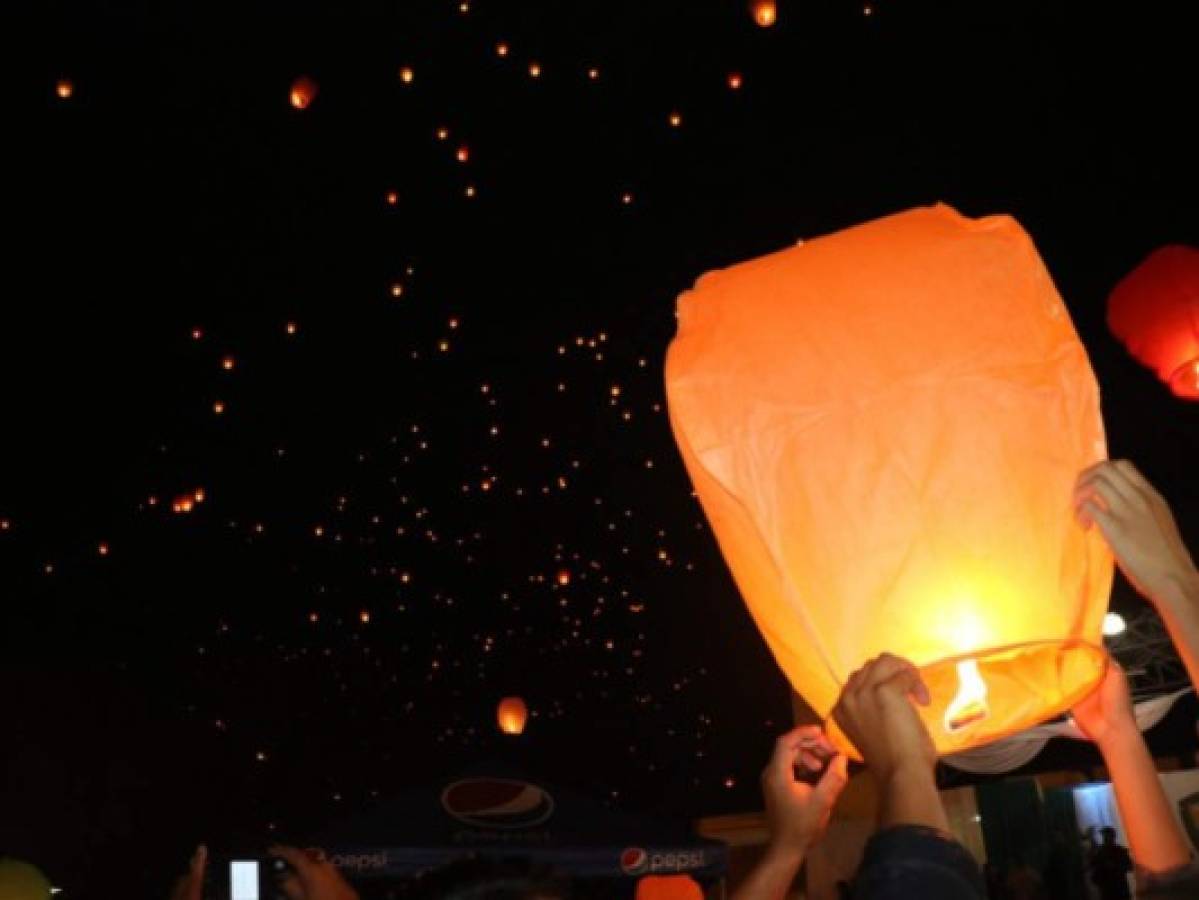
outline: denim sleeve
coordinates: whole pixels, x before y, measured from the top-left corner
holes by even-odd
[[[884,830],[874,835],[867,844],[853,887],[852,897],[856,900],[986,900],[986,890],[980,867],[967,850],[949,835],[936,829],[910,825],[901,825]]]

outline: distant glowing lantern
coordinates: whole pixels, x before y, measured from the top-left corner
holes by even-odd
[[[773,26],[777,20],[777,4],[771,0],[756,0],[750,4],[751,12],[755,22],[761,27],[765,28]]]
[[[682,123],[682,117],[680,113],[676,111],[670,113],[668,118],[669,124],[673,127],[679,127]]]
[[[303,110],[309,107],[318,93],[318,86],[314,80],[306,76],[300,76],[293,81],[290,91],[290,101],[292,106],[298,110]]]
[[[456,150],[456,157],[457,161],[464,163],[469,160],[470,153],[469,149],[465,144]]]
[[[732,90],[738,90],[742,87],[743,81],[743,77],[740,73],[734,72],[727,75],[727,81],[728,87]]]
[[[1180,245],[1169,245],[1158,249],[1115,286],[1108,300],[1107,319],[1110,329],[1136,359],[1149,368],[1181,399],[1199,400],[1199,248]]]
[[[74,93],[74,85],[72,81],[63,77],[56,82],[56,94],[61,99],[70,99]]]
[[[399,71],[399,77],[402,82],[406,84],[411,84],[414,80],[414,70],[408,66],[404,66]]]
[[[499,57],[506,57],[508,54],[510,49],[507,43],[501,42],[496,45],[496,52]]]
[[[519,735],[523,733],[528,719],[528,709],[524,700],[520,697],[510,696],[502,699],[499,703],[497,709],[497,724],[502,733],[512,735]]]
[[[529,65],[528,70],[530,77],[536,78],[541,75],[541,65],[536,62],[531,62]]]
[[[1106,455],[1096,382],[1068,315],[1027,234],[1006,215],[971,220],[941,205],[891,216],[702,277],[678,302],[679,329],[666,360],[666,382],[672,426],[689,474],[751,613],[790,683],[821,716],[828,716],[849,674],[883,651],[905,656],[920,668],[933,700],[920,711],[940,752],[957,751],[1002,737],[1067,709],[1099,683],[1105,667],[1101,630],[1112,574],[1111,558],[1096,528],[1086,532],[1073,519],[1070,500],[1077,473]]]
[[[567,569],[562,569],[558,571],[556,578],[557,582],[560,586],[568,586],[571,581],[571,572]]]

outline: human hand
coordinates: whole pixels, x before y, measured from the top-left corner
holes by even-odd
[[[913,663],[885,652],[850,675],[832,714],[833,719],[862,755],[865,762],[881,784],[901,772],[931,774],[935,765],[936,751],[927,729],[917,713],[913,701],[925,707],[932,701],[929,692]]]
[[[1085,528],[1098,524],[1125,575],[1143,595],[1156,605],[1170,602],[1178,593],[1177,588],[1188,582],[1199,582],[1195,564],[1183,543],[1168,504],[1130,461],[1101,462],[1083,471],[1078,479],[1074,494],[1076,515]]]
[[[1098,745],[1103,745],[1115,737],[1131,733],[1138,733],[1129,686],[1122,668],[1113,660],[1109,659],[1105,676],[1094,691],[1074,706],[1071,713],[1075,722],[1088,738]]]
[[[844,754],[838,753],[818,725],[805,725],[794,729],[778,738],[771,758],[761,776],[762,788],[771,835],[771,851],[780,856],[800,857],[819,836],[827,825],[832,809],[847,781],[847,759]],[[797,779],[794,774],[797,765],[815,774],[825,767],[824,773],[814,785]]]
[[[274,846],[269,849],[270,855],[283,859],[290,865],[292,870],[281,882],[282,890],[290,900],[358,900],[358,894],[344,879],[339,871],[326,857],[323,851],[316,849],[301,850],[287,846]]]
[[[171,892],[171,900],[202,900],[203,886],[207,857],[207,849],[205,845],[199,845],[190,860],[187,873],[180,877],[175,883]]]

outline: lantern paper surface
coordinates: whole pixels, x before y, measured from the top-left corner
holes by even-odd
[[[933,701],[920,711],[940,752],[962,750],[1017,731],[1067,709],[1096,685],[1104,672],[1101,629],[1111,584],[1112,560],[1096,528],[1087,533],[1072,518],[1072,489],[1079,470],[1105,457],[1096,381],[1062,301],[1027,234],[1006,215],[971,220],[940,204],[877,220],[703,277],[678,303],[678,332],[666,360],[666,384],[674,433],[693,484],[748,608],[793,688],[826,717],[852,671],[884,651],[907,657],[920,667]],[[986,691],[984,699],[963,696],[972,686]]]
[[[1160,379],[1169,386],[1175,395],[1184,399],[1199,400],[1199,249],[1181,245],[1171,245],[1156,250],[1113,289],[1108,302],[1108,323],[1112,332],[1142,364],[1155,371]]]

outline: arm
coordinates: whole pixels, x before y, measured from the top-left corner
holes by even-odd
[[[1157,609],[1188,672],[1192,684],[1199,686],[1199,573],[1183,542],[1167,503],[1131,463],[1122,461],[1100,463],[1084,471],[1080,477],[1075,492],[1076,511],[1084,528],[1096,524],[1100,527],[1123,572],[1134,585]]]
[[[851,675],[832,714],[846,735],[860,751],[878,786],[880,798],[880,828],[908,823],[948,831],[947,819],[936,788],[934,773],[936,752],[928,733],[911,703],[929,704],[930,699],[927,688],[912,663],[889,654],[884,654]]]
[[[981,900],[987,893],[980,868],[968,852],[949,835],[947,817],[936,788],[934,773],[937,751],[913,704],[928,705],[931,696],[913,664],[886,653],[851,676],[833,713],[837,723],[862,754],[880,789],[880,829],[867,844],[856,880],[854,897],[876,900]]]
[[[1165,586],[1149,599],[1157,609],[1186,668],[1192,685],[1199,685],[1199,573],[1192,572],[1189,577],[1183,575],[1177,580]]]
[[[733,900],[780,900],[785,897],[799,870],[808,847],[818,838],[827,824],[833,806],[847,780],[847,758],[836,752],[818,726],[800,726],[778,739],[771,759],[762,774],[762,785],[771,837],[766,854],[733,896]],[[795,769],[798,764],[812,773],[825,769],[815,786],[795,779]]]
[[[880,787],[881,802],[879,827],[885,828],[903,824],[919,825],[945,832],[949,831],[948,820],[935,783],[934,769],[921,769],[894,772]]]
[[[190,860],[187,873],[179,878],[175,883],[171,893],[171,900],[201,900],[207,860],[207,848],[203,845],[199,845]]]
[[[1161,874],[1187,865],[1190,860],[1188,842],[1173,814],[1153,761],[1135,721],[1127,680],[1119,666],[1111,662],[1101,686],[1073,709],[1075,721],[1098,746],[1110,774],[1119,810],[1129,841],[1132,855],[1136,863],[1151,874]]]

